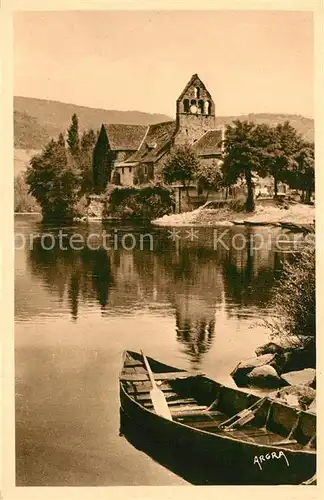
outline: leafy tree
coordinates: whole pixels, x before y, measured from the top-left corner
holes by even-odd
[[[293,126],[287,121],[283,124],[279,124],[275,127],[270,127],[267,125],[262,125],[257,128],[259,128],[260,146],[262,143],[262,161],[268,175],[272,176],[274,180],[274,196],[277,197],[278,191],[278,182],[285,180],[287,171],[292,168],[295,163],[294,157],[300,146],[301,137]]]
[[[72,116],[71,124],[67,132],[67,137],[68,149],[71,155],[76,159],[78,159],[80,152],[79,126],[78,122],[78,118],[75,112]]]
[[[246,210],[250,212],[254,210],[255,206],[254,201],[254,172],[262,172],[262,165],[260,153],[259,139],[257,131],[257,126],[252,122],[236,120],[233,125],[227,125],[225,134],[224,149],[223,177],[225,185],[233,185],[240,179],[245,180],[247,188]]]
[[[213,159],[212,163],[200,163],[200,164],[195,174],[195,179],[197,180],[198,188],[202,189],[207,191],[206,198],[205,202],[207,202],[210,192],[214,190],[216,191],[223,187],[223,177],[220,168]]]
[[[189,188],[191,183],[195,180],[195,175],[200,165],[199,158],[188,144],[176,148],[168,155],[162,167],[162,173],[163,179],[166,184],[180,183],[186,191],[188,202],[190,205],[191,199],[190,201]]]
[[[314,143],[307,141],[301,141],[299,149],[294,156],[294,161],[289,166],[284,177],[291,188],[301,190],[303,193],[303,201],[304,199],[304,192],[306,192],[305,202],[310,202],[311,195],[315,188],[315,158]]]
[[[44,220],[73,218],[74,206],[80,195],[80,175],[62,142],[61,136],[58,141],[51,140],[43,150],[41,154],[36,155],[31,159],[26,175],[26,180],[29,186],[29,193],[33,195],[41,207]]]

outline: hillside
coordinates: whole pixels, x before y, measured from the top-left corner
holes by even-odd
[[[14,125],[15,147],[21,149],[37,149],[45,144],[52,137],[57,137],[60,132],[64,132],[69,127],[73,113],[78,114],[80,130],[93,128],[95,130],[99,129],[102,123],[112,123],[141,124],[145,125],[170,120],[169,116],[158,114],[151,114],[138,111],[128,111],[106,110],[87,107],[47,100],[14,96]]]
[[[263,123],[273,126],[275,126],[280,123],[284,123],[285,121],[289,121],[294,128],[306,139],[312,141],[314,140],[314,120],[309,118],[304,117],[300,115],[284,114],[256,114],[252,113],[247,115],[234,116],[222,117],[216,117],[216,123],[218,127],[220,126],[229,124],[238,119],[242,121],[245,120],[252,121],[258,124]]]
[[[87,107],[47,100],[23,97],[14,97],[14,125],[15,149],[40,149],[51,137],[57,137],[60,132],[64,132],[69,126],[72,114],[77,113],[79,120],[80,130],[92,128],[96,130],[104,123],[116,123],[139,124],[145,125],[170,120],[169,116],[158,114],[151,114],[138,111],[128,111],[106,110]],[[273,125],[288,120],[306,139],[313,140],[314,134],[314,120],[298,115],[278,114],[251,114],[242,116],[217,117],[217,126],[231,123],[235,119],[255,121],[257,123],[267,123]]]

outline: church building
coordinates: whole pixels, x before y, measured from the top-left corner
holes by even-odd
[[[154,180],[155,170],[163,161],[166,154],[171,153],[172,149],[180,145],[188,144],[195,150],[201,162],[211,162],[220,163],[222,155],[222,130],[216,129],[215,116],[215,105],[211,95],[197,74],[194,74],[176,101],[176,120],[158,123],[151,125],[103,124],[94,151],[93,174],[94,184],[97,192],[102,192],[108,183],[123,185],[139,185]]]

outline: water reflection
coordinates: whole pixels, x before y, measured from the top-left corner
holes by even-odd
[[[54,301],[68,308],[72,320],[77,322],[81,308],[99,306],[103,317],[109,316],[119,310],[129,314],[137,310],[157,310],[162,314],[174,314],[177,339],[190,359],[194,368],[198,368],[203,357],[211,347],[216,334],[219,311],[228,315],[246,315],[254,308],[264,309],[268,306],[275,280],[275,270],[281,267],[281,257],[267,246],[257,249],[253,248],[251,242],[256,230],[249,228],[234,228],[227,231],[220,245],[215,245],[215,232],[211,230],[200,230],[199,241],[184,239],[172,241],[165,230],[154,230],[154,249],[148,240],[139,248],[128,250],[119,245],[108,250],[103,248],[75,250],[67,246],[63,249],[57,244],[50,250],[44,250],[40,237],[33,240],[33,248],[27,251],[27,262],[32,275],[41,279]],[[244,236],[248,244],[241,248],[231,244],[235,235]],[[56,238],[58,228],[47,228]],[[68,237],[72,233],[72,228],[64,230]]]

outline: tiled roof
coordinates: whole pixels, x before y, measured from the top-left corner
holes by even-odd
[[[193,147],[196,153],[200,156],[217,155],[222,153],[222,143],[221,145],[222,137],[222,130],[212,130],[205,133],[198,141],[194,143]]]
[[[173,135],[175,131],[176,125],[176,121],[169,121],[150,125],[146,134],[138,151],[131,156],[127,161],[128,162],[140,161],[141,162],[153,162],[157,160],[163,153],[170,142]]]
[[[115,124],[103,124],[104,129],[105,128],[110,146],[111,150],[121,150],[136,151],[140,145],[141,142],[147,130],[147,126],[143,125],[116,124]]]

